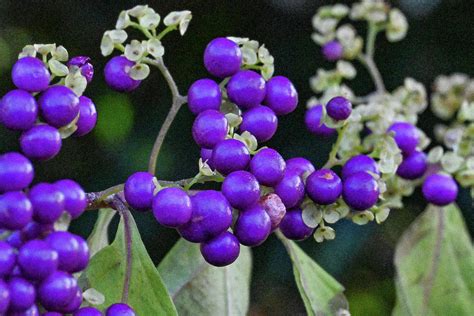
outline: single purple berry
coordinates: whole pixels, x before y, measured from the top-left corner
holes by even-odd
[[[66,126],[72,122],[76,118],[79,113],[79,99],[71,89],[65,86],[57,85],[49,88],[40,95],[38,102],[42,117],[43,117],[48,124],[58,128]]]
[[[141,211],[148,211],[151,207],[155,189],[156,189],[155,180],[154,176],[147,172],[136,172],[129,177],[125,183],[124,190],[125,199],[130,206],[135,209]]]
[[[20,277],[13,277],[9,280],[8,284],[10,295],[10,302],[9,311],[14,312],[21,312],[26,310],[30,308],[35,303],[36,293],[34,285],[28,281]]]
[[[215,169],[214,165],[212,161],[212,149],[201,148],[200,152],[200,156],[202,159],[202,161],[207,163],[211,169]]]
[[[342,169],[342,179],[346,179],[349,176],[355,173],[364,171],[369,172],[373,174],[380,175],[380,172],[377,165],[376,161],[372,158],[366,155],[361,154],[352,157],[345,163]]]
[[[305,124],[308,130],[315,135],[323,137],[328,137],[333,135],[337,131],[333,128],[329,128],[322,122],[323,112],[323,106],[319,104],[312,107],[307,110],[305,114]]]
[[[308,160],[304,158],[300,157],[297,157],[286,160],[286,171],[291,172],[295,172],[299,175],[301,176],[308,175],[315,171],[315,169],[312,163]]]
[[[192,127],[192,134],[193,138],[198,145],[203,148],[212,149],[218,143],[225,139],[227,132],[227,121],[225,117],[221,112],[214,110],[206,110],[198,115],[195,120]]]
[[[417,128],[413,125],[407,122],[394,122],[388,130],[388,132],[392,132],[395,134],[394,139],[401,151],[407,154],[415,151],[419,143],[420,138],[420,134]]]
[[[424,152],[420,151],[415,151],[409,154],[404,154],[403,161],[398,167],[396,172],[399,177],[409,180],[413,180],[419,178],[423,176],[428,167],[427,156]]]
[[[188,91],[188,106],[191,112],[196,115],[206,110],[219,110],[221,105],[222,100],[222,96],[220,88],[218,84],[214,81],[210,79],[201,79],[194,82],[190,87]]]
[[[12,69],[12,78],[13,82],[17,88],[31,92],[39,92],[44,90],[48,88],[49,83],[50,79],[50,74],[45,64],[41,60],[34,57],[23,57],[17,61],[14,65]]]
[[[302,215],[302,210],[298,208],[288,210],[279,227],[284,236],[292,240],[303,240],[307,238],[313,234],[314,229],[306,225],[303,220]]]
[[[59,153],[62,146],[62,140],[58,129],[49,125],[43,124],[35,126],[21,135],[20,142],[20,146],[24,154],[29,158],[43,161],[51,159]]]
[[[341,96],[337,96],[328,101],[326,108],[328,116],[337,121],[346,120],[351,115],[352,109],[352,105],[350,101],[344,97]]]
[[[76,136],[83,136],[89,133],[95,127],[97,120],[97,113],[96,108],[94,104],[90,98],[83,96],[79,97],[79,113],[80,113],[78,121],[76,122],[77,128],[73,135]]]
[[[263,243],[268,237],[271,231],[271,221],[269,216],[265,210],[261,205],[257,204],[250,208],[242,212],[241,212],[236,222],[234,227],[234,231],[235,235],[241,244],[252,247],[257,246]]]
[[[90,58],[86,56],[75,56],[68,61],[67,65],[71,68],[72,66],[76,66],[77,67],[81,70],[81,74],[85,77],[88,83],[92,81],[94,73],[94,69],[92,64],[90,62]]]
[[[51,248],[47,242],[40,240],[31,240],[21,247],[18,254],[18,263],[21,269],[22,275],[28,279],[36,281],[44,279],[56,271],[58,267],[58,252]]]
[[[242,142],[238,140],[234,139],[227,139],[220,142],[215,146],[213,150],[212,161],[217,171],[225,175],[226,175],[234,171],[242,170],[246,169],[249,163],[250,159],[250,154],[246,145]]]
[[[0,314],[5,315],[3,314],[7,312],[9,306],[11,297],[10,296],[10,292],[7,284],[1,278],[0,280]]]
[[[256,177],[260,184],[267,186],[274,186],[280,182],[283,178],[285,172],[286,164],[283,158],[276,150],[269,148],[264,148],[254,155],[254,156],[250,162],[250,170],[252,174]]]
[[[204,63],[205,67],[209,73],[217,77],[222,78],[230,76],[238,72],[242,63],[242,54],[238,45],[229,39],[220,37],[213,40],[206,47],[204,54]]]
[[[261,75],[254,71],[250,70],[241,70],[232,76],[226,87],[229,99],[243,110],[255,107],[262,103],[265,97],[266,91],[266,86],[265,81]]]
[[[211,239],[228,229],[232,222],[232,210],[230,204],[221,192],[210,190],[204,190],[191,197],[191,200],[193,208],[191,220],[184,225],[179,227],[178,231],[184,239],[193,242],[203,242]]]
[[[357,172],[347,177],[343,182],[343,191],[342,193],[344,201],[346,202],[348,206],[355,210],[360,211],[368,209],[375,205],[378,199],[379,195],[379,187],[377,182],[372,175],[366,172]]]
[[[280,224],[282,220],[286,213],[286,208],[281,199],[277,194],[272,193],[262,196],[259,203],[265,210],[269,216],[271,221],[271,231],[275,230]]]
[[[303,201],[305,193],[305,187],[302,179],[297,172],[289,171],[285,172],[284,176],[280,182],[274,187],[274,191],[281,199],[287,209],[291,208],[296,207]]]
[[[163,226],[175,228],[185,224],[191,219],[193,209],[191,199],[188,195],[187,192],[180,188],[174,187],[168,187],[170,188],[165,188],[159,191],[153,199],[152,207],[155,218]]]
[[[6,242],[13,247],[18,249],[19,248],[22,246],[23,242],[22,236],[20,231],[16,230],[18,231],[14,231],[6,238]],[[13,270],[14,272],[17,267],[16,266]],[[13,275],[13,272],[12,273]]]
[[[13,247],[7,242],[6,241],[0,240],[0,279],[9,276],[12,272],[16,262],[16,257],[17,257]],[[0,311],[1,313],[1,308]]]
[[[82,290],[78,287],[76,291],[76,293],[70,302],[64,307],[58,308],[58,311],[65,314],[69,314],[79,309],[83,301],[83,295]],[[63,314],[58,314],[61,315]]]
[[[21,130],[21,131],[30,129],[35,124],[38,114],[38,105],[34,97],[26,91],[17,89],[9,92],[0,100],[0,122],[6,127],[13,130]]]
[[[29,186],[33,180],[34,172],[32,163],[24,156],[22,154],[15,152],[10,152],[4,154],[0,156],[0,192],[21,190]]]
[[[242,122],[239,128],[241,132],[247,131],[254,135],[258,142],[264,142],[270,140],[274,135],[277,129],[278,125],[278,119],[275,113],[269,107],[265,106],[258,106],[244,112],[242,116]]]
[[[270,108],[278,115],[284,115],[288,114],[292,112],[296,109],[298,102],[298,94],[292,82],[287,78],[283,76],[275,76],[268,81],[266,87],[266,96],[264,102],[265,106],[266,105]]]
[[[258,201],[260,197],[260,187],[258,182],[254,175],[249,172],[245,171],[234,171],[227,176],[223,182],[221,190],[224,195],[232,206],[235,208],[242,210],[250,207]]]
[[[33,208],[32,204],[28,198],[23,192],[19,191],[12,191],[0,195],[0,227],[11,230],[21,229],[27,225],[32,219],[33,215]]]
[[[129,305],[122,303],[116,303],[107,308],[105,316],[135,316],[135,312],[134,311]]]
[[[108,85],[113,89],[120,92],[130,92],[135,89],[141,84],[141,80],[135,80],[130,77],[129,72],[131,68],[135,65],[135,62],[129,60],[123,56],[115,56],[108,61],[105,67],[104,72],[105,80]]]
[[[39,223],[47,224],[51,224],[58,220],[64,210],[65,202],[65,196],[55,185],[47,183],[40,183],[35,185],[30,189],[29,194],[29,198],[33,206],[33,212],[34,210],[33,218]]]
[[[240,245],[238,240],[232,233],[228,232],[223,232],[223,233],[212,239],[208,241],[201,243],[200,249],[202,255],[207,262],[212,265],[220,267],[228,265],[234,262],[238,258],[240,251]]]
[[[340,42],[336,40],[333,40],[328,42],[322,46],[322,53],[325,58],[329,61],[336,61],[342,58],[344,51],[343,47],[340,43]]]
[[[21,230],[21,236],[23,241],[27,241],[35,239],[41,239],[45,237],[51,233],[54,229],[54,225],[52,224],[42,224],[31,221]]]
[[[454,179],[450,176],[445,174],[436,173],[427,177],[424,182],[422,186],[422,191],[423,195],[428,202],[438,206],[444,206],[449,204],[455,201],[457,197],[458,191],[458,186]]]
[[[76,296],[78,287],[76,279],[71,275],[65,272],[60,271],[56,271],[40,283],[37,289],[38,291],[38,298],[44,308],[51,311],[59,311],[67,306]]]
[[[306,181],[306,190],[310,198],[316,203],[322,205],[328,205],[334,203],[340,196],[342,192],[342,184],[341,180],[337,174],[331,170],[327,169],[320,169],[310,174]]]
[[[65,210],[70,214],[73,219],[78,218],[85,210],[87,206],[87,202],[86,195],[84,191],[80,185],[76,182],[72,180],[68,179],[64,179],[56,182],[54,184],[63,194],[65,198],[64,202],[64,206]]]
[[[50,234],[45,240],[51,249],[57,252],[58,256],[58,269],[66,272],[73,273],[81,271],[85,268],[89,260],[89,250],[86,241],[81,237],[65,231],[58,231]]]
[[[97,309],[93,307],[83,307],[73,313],[73,316],[102,316],[102,312]]]

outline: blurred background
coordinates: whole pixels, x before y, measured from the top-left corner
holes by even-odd
[[[104,31],[113,28],[119,12],[142,3],[133,1],[55,0],[32,1],[0,0],[0,91],[2,95],[12,88],[10,69],[22,47],[28,44],[54,42],[67,48],[70,55],[87,55],[92,57],[97,74],[85,94],[93,99],[98,107],[99,119],[97,128],[88,136],[65,141],[60,155],[52,160],[35,166],[37,173],[36,181],[54,181],[61,178],[77,179],[87,191],[98,191],[125,181],[130,172],[146,169],[150,149],[171,103],[170,94],[158,71],[152,71],[152,75],[132,94],[120,94],[109,89],[104,83],[102,72],[107,59],[100,55],[99,45]],[[319,6],[336,2],[314,0],[160,1],[148,0],[148,4],[164,17],[170,11],[188,9],[193,12],[193,19],[184,38],[175,32],[165,38],[165,59],[183,94],[194,80],[207,76],[202,63],[203,50],[209,41],[218,36],[234,36],[249,37],[265,44],[275,58],[275,74],[288,76],[298,88],[301,103],[297,111],[280,119],[279,130],[268,146],[276,148],[287,158],[304,155],[319,168],[326,160],[332,141],[320,141],[305,130],[303,119],[305,102],[311,95],[308,80],[319,67],[332,68],[331,64],[324,61],[318,47],[310,38],[312,32],[311,19]],[[392,2],[408,16],[410,26],[407,38],[399,44],[389,44],[381,35],[377,45],[376,58],[386,84],[390,90],[402,84],[405,77],[412,76],[429,87],[437,75],[458,72],[474,75],[473,51],[474,47],[474,7],[469,0],[402,0]],[[318,244],[311,239],[301,244],[306,251],[345,286],[353,315],[389,315],[395,301],[392,258],[397,239],[418,214],[424,209],[425,203],[418,192],[406,202],[406,209],[394,211],[383,225],[370,224],[361,227],[344,221],[334,226],[337,236],[336,240]],[[296,289],[288,257],[276,238],[272,237],[262,246],[254,249],[254,268],[250,315],[287,315],[304,314],[304,307]],[[157,175],[158,179],[175,180],[194,176],[197,171],[198,149],[191,137],[192,114],[183,106],[167,137],[158,161]],[[177,232],[161,228],[150,214],[135,214],[145,243],[154,261],[158,263],[178,238]],[[463,190],[458,199],[472,236],[474,232],[474,213],[468,192]],[[372,92],[373,86],[365,72],[359,68],[359,77],[348,84],[360,95]],[[90,234],[97,212],[91,212],[73,223],[72,230],[83,235]],[[17,135],[0,128],[0,152],[18,149]],[[428,112],[421,117],[421,127],[430,135],[436,119]]]

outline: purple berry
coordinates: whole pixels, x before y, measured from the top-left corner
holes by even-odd
[[[295,172],[299,175],[301,176],[308,175],[313,172],[315,171],[315,169],[312,163],[308,160],[304,158],[300,157],[297,157],[286,160],[286,171],[291,172]]]
[[[23,243],[22,236],[20,231],[14,231],[6,238],[6,242],[13,247],[18,249],[19,248],[21,247]],[[14,270],[12,271],[15,271],[15,267]]]
[[[314,229],[306,225],[303,220],[302,215],[302,210],[298,208],[288,210],[279,227],[281,231],[288,239],[297,240],[303,240],[311,236],[314,231]]]
[[[95,127],[97,120],[97,113],[96,108],[94,104],[90,98],[83,96],[79,97],[79,111],[80,113],[79,118],[76,124],[77,125],[77,129],[73,135],[76,136],[83,136],[89,133]]]
[[[20,144],[22,151],[26,156],[32,159],[43,160],[49,160],[56,156],[60,151],[62,144],[61,136],[57,128],[45,124],[41,124],[35,126],[21,135]]]
[[[14,191],[8,192],[0,196],[0,227],[11,230],[21,229],[27,225],[32,219],[33,215],[33,208],[32,204],[28,198],[23,192],[19,191]]]
[[[10,292],[7,284],[1,279],[0,280],[0,314],[5,315],[3,314],[7,312],[10,302]]]
[[[122,303],[116,303],[107,308],[105,316],[135,316],[135,312],[134,311],[129,305]]]
[[[204,190],[191,197],[193,208],[191,221],[178,228],[178,231],[184,239],[193,242],[203,242],[211,239],[225,231],[229,228],[232,222],[232,210],[230,204],[221,192],[210,190]]]
[[[285,172],[283,179],[274,187],[274,191],[281,199],[287,209],[295,207],[299,205],[303,201],[305,193],[305,187],[302,179],[299,174],[293,171]]]
[[[29,198],[33,206],[33,210],[34,212],[33,217],[38,223],[47,224],[51,224],[58,220],[64,210],[65,202],[65,196],[55,185],[47,183],[39,183],[32,187],[29,193]]]
[[[38,114],[38,105],[34,97],[29,93],[23,90],[12,90],[3,97],[0,102],[0,122],[6,127],[13,130],[28,130],[35,124]]]
[[[17,61],[14,65],[12,69],[12,78],[13,82],[17,88],[25,90],[31,92],[39,92],[44,90],[48,88],[49,83],[50,79],[50,74],[45,64],[40,60],[36,58],[32,57],[23,57]]]
[[[71,58],[67,64],[70,68],[74,66],[78,67],[81,71],[81,73],[86,79],[89,84],[92,81],[94,73],[94,69],[92,64],[90,62],[90,58],[86,56],[74,56],[76,57]]]
[[[327,169],[321,169],[314,172],[307,178],[306,183],[306,190],[310,198],[316,203],[322,205],[328,205],[334,203],[340,196],[342,192],[342,184],[341,180],[337,174],[331,170]]]
[[[271,231],[275,230],[280,224],[282,220],[286,213],[286,208],[281,199],[277,194],[271,193],[264,196],[260,199],[260,204],[265,210],[269,216],[271,221]]]
[[[397,175],[404,179],[413,180],[422,177],[427,169],[428,166],[427,161],[427,157],[425,153],[421,151],[415,151],[411,153],[404,155],[402,163],[398,167],[397,171]]]
[[[234,171],[242,170],[246,169],[249,163],[250,159],[250,154],[248,150],[246,145],[242,142],[238,140],[234,139],[227,139],[220,142],[215,146],[213,150],[212,161],[217,171],[225,175],[226,175]]]
[[[13,277],[9,280],[8,284],[10,295],[10,302],[9,311],[16,312],[21,312],[26,310],[33,306],[35,301],[36,293],[35,288],[32,283],[20,277]]]
[[[78,287],[76,291],[76,293],[70,302],[64,307],[59,308],[58,311],[65,314],[69,314],[79,309],[83,301],[83,295],[82,290]],[[63,314],[58,314],[61,315]]]
[[[59,311],[68,306],[75,297],[78,289],[77,280],[71,275],[65,272],[60,271],[56,271],[40,283],[38,287],[38,297],[40,302],[47,310],[54,311]]]
[[[254,175],[249,172],[245,171],[236,171],[231,173],[227,176],[223,182],[221,191],[233,207],[242,210],[250,207],[258,201],[260,196],[260,187],[258,182]]]
[[[326,108],[328,116],[337,121],[346,120],[351,114],[352,110],[352,106],[351,102],[347,99],[341,96],[337,96],[328,101]]]
[[[85,268],[89,260],[89,250],[86,241],[81,237],[65,231],[58,231],[50,234],[45,240],[51,249],[57,252],[58,256],[58,269],[66,272],[73,273],[81,271]]]
[[[43,117],[48,124],[58,128],[69,125],[79,114],[79,99],[71,89],[65,86],[58,85],[56,86],[52,86],[40,95],[38,102],[42,117]]]
[[[339,41],[335,40],[332,40],[323,45],[322,49],[322,53],[325,58],[329,61],[336,61],[342,58],[344,50],[342,45],[341,45]]]
[[[154,194],[154,190],[156,189],[155,180],[154,176],[147,172],[136,172],[129,177],[125,183],[124,190],[125,199],[130,206],[135,209],[141,211],[146,211],[152,207],[152,202]]]
[[[328,137],[334,134],[337,131],[333,128],[329,128],[322,122],[323,112],[323,105],[315,105],[307,110],[305,114],[305,124],[308,130],[315,135],[323,137]]]
[[[191,86],[188,91],[188,106],[191,112],[197,115],[202,112],[206,110],[219,110],[221,105],[222,100],[222,96],[220,88],[218,84],[214,81],[210,79],[201,79],[194,82]]]
[[[240,251],[240,245],[238,240],[232,233],[228,232],[223,232],[223,233],[212,239],[206,242],[202,243],[200,247],[201,253],[204,258],[209,264],[220,267],[228,265],[234,262],[238,258]]]
[[[198,115],[195,120],[192,127],[192,134],[193,138],[198,145],[203,148],[212,149],[218,143],[225,139],[227,132],[227,121],[225,117],[221,112],[214,110],[206,110]]]
[[[115,56],[108,61],[105,67],[104,72],[105,80],[108,85],[113,89],[120,92],[130,92],[135,89],[141,84],[141,80],[135,80],[130,77],[129,72],[131,68],[135,65],[135,62],[129,60],[123,56]]]
[[[153,213],[157,221],[163,226],[175,228],[185,224],[191,219],[193,209],[191,199],[183,189],[175,187],[168,187],[170,188],[165,188],[159,191],[153,199],[152,209],[153,207]]]
[[[228,39],[220,37],[222,38],[217,38],[211,41],[207,46],[204,53],[204,63],[205,67],[209,73],[217,77],[222,78],[230,76],[238,72],[242,63],[242,54],[238,45],[234,42]]]
[[[254,71],[250,70],[241,70],[232,76],[226,87],[229,100],[233,102],[242,109],[249,109],[258,106],[264,100],[266,92],[266,86],[265,81],[261,75]]]
[[[35,239],[41,239],[46,236],[50,234],[54,229],[54,225],[52,224],[42,224],[31,221],[21,230],[21,236],[23,241],[27,241]]]
[[[361,154],[352,157],[345,163],[342,169],[342,179],[346,179],[349,176],[355,173],[363,171],[378,175],[380,174],[376,161],[370,157],[366,155]]]
[[[34,173],[33,166],[29,160],[21,154],[14,152],[10,152],[4,154],[0,156],[0,192],[21,190],[29,186],[33,179]]]
[[[18,263],[21,269],[22,274],[27,278],[35,281],[44,279],[56,271],[58,267],[58,252],[49,246],[45,241],[39,240],[32,240],[23,245],[19,250],[18,259]]]
[[[212,161],[212,149],[201,148],[200,153],[200,157],[202,158],[203,162],[206,162],[209,166],[211,169],[215,169],[214,165]]]
[[[296,109],[298,102],[298,94],[292,82],[287,78],[283,76],[275,76],[268,81],[266,87],[266,96],[264,102],[267,106],[273,110],[277,115],[284,115],[288,114],[292,112]]]
[[[64,202],[64,206],[65,210],[70,214],[73,219],[78,218],[85,210],[87,206],[87,202],[86,195],[84,191],[80,185],[76,182],[72,180],[68,179],[65,179],[57,181],[54,184],[58,190],[62,192],[65,198]]]
[[[353,209],[359,211],[368,209],[375,205],[378,199],[379,195],[379,187],[377,181],[373,177],[373,176],[366,172],[357,172],[344,179],[343,184],[343,198],[347,205]]]
[[[40,316],[40,312],[37,305],[34,304],[29,308],[27,310],[15,312],[11,312],[7,315],[10,316]],[[42,316],[59,316],[57,315],[50,315],[50,313],[44,313],[46,314],[42,314]]]
[[[0,279],[9,276],[12,272],[16,262],[16,256],[15,252],[13,248],[8,242],[1,240],[0,241]],[[1,309],[0,307],[0,311],[1,313]]]
[[[234,231],[235,235],[241,244],[248,246],[257,246],[263,243],[268,237],[271,231],[271,221],[269,216],[265,210],[261,205],[257,204],[251,208],[240,213],[234,227]]]
[[[102,316],[102,313],[97,309],[93,307],[83,307],[73,313],[73,316]]]
[[[412,152],[416,150],[416,148],[419,144],[420,136],[418,129],[413,125],[407,122],[394,122],[388,130],[388,132],[392,132],[395,134],[394,139],[401,151],[407,154]]]
[[[276,132],[278,125],[278,119],[275,113],[269,108],[265,106],[258,106],[244,112],[242,118],[242,122],[239,128],[241,132],[247,131],[254,135],[258,142],[264,142],[270,140]]]
[[[422,191],[423,195],[428,202],[438,206],[444,206],[449,204],[455,201],[457,197],[458,191],[458,186],[455,181],[451,176],[438,173],[434,173],[436,174],[432,174],[426,178],[422,186]]]
[[[261,184],[267,186],[274,186],[280,182],[283,178],[285,171],[286,164],[283,158],[276,150],[269,148],[264,148],[254,155],[254,156],[250,162],[250,170]]]

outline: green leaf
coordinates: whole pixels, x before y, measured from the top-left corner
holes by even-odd
[[[474,308],[474,250],[464,222],[461,213],[454,204],[443,208],[430,205],[422,215],[420,215],[404,234],[397,245],[395,256],[397,301],[393,315],[472,315]]]
[[[214,267],[205,262],[199,250],[199,245],[180,239],[170,251],[158,266],[158,270],[162,276],[170,294],[174,301],[180,316],[193,315],[224,315],[233,316],[246,315],[249,305],[251,270],[251,250],[246,247],[241,247],[240,257],[231,265],[224,267]]]
[[[90,256],[94,256],[98,252],[105,247],[109,245],[108,228],[116,212],[115,210],[111,209],[99,209],[98,216],[92,232],[87,240],[89,248]]]
[[[348,303],[343,293],[344,287],[340,284],[330,275],[315,262],[295,243],[279,235],[280,240],[281,240],[290,256],[293,266],[293,270],[297,286],[305,306],[307,314],[311,316],[316,315],[342,315],[344,311],[348,311]]]
[[[176,310],[163,282],[146,249],[142,241],[135,222],[130,215],[130,222],[132,237],[132,271],[130,281],[129,298],[128,303],[135,309],[137,316],[160,315],[177,315]],[[89,266],[84,274],[89,287],[93,288],[105,295],[105,303],[97,307],[104,309],[114,303],[120,302],[121,298],[124,281],[126,256],[124,234],[124,224],[122,218],[118,228],[114,242],[97,253],[91,260]]]

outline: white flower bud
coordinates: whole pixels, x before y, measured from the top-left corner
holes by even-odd
[[[150,73],[150,69],[148,65],[146,64],[142,64],[138,63],[131,67],[129,73],[129,74],[132,79],[137,80],[143,80],[147,78]]]
[[[159,58],[163,56],[165,51],[165,49],[161,42],[159,40],[155,39],[149,39],[146,46],[147,48],[147,52],[151,55],[156,58]]]
[[[303,221],[308,227],[315,228],[318,226],[322,219],[323,215],[322,209],[318,206],[313,203],[309,203],[303,207],[302,213],[302,217]]]
[[[139,20],[139,24],[143,27],[147,29],[154,29],[159,25],[160,21],[160,15],[155,12],[150,12],[140,17]]]
[[[122,30],[126,28],[130,25],[131,22],[130,17],[128,12],[124,10],[119,15],[118,19],[116,23],[116,29]]]
[[[26,45],[22,50],[18,57],[19,59],[25,57],[36,57],[37,52],[34,46],[35,45]]]
[[[126,45],[125,48],[124,54],[127,59],[131,61],[138,61],[142,58],[144,53],[145,53],[146,49],[145,45],[143,45],[140,41],[136,40],[132,40],[131,43]]]
[[[48,62],[48,64],[49,68],[54,75],[60,77],[66,76],[69,72],[69,70],[67,66],[63,64],[59,61],[55,59],[50,59]]]
[[[389,16],[389,21],[387,27],[386,33],[388,41],[394,42],[402,40],[406,35],[408,28],[408,23],[406,18],[404,14],[400,10],[395,8],[390,11]]]
[[[64,46],[59,46],[53,51],[52,52],[52,57],[59,61],[65,62],[66,61],[69,59],[68,51],[66,50]]]
[[[192,14],[191,11],[185,10],[183,11],[175,11],[171,12],[166,16],[164,20],[164,24],[167,26],[174,25],[178,25],[179,29],[181,35],[184,35],[192,18]]]
[[[147,6],[149,5],[138,5],[131,9],[130,9],[127,11],[130,16],[137,18],[143,16],[149,12],[149,10],[150,10],[154,11]]]

